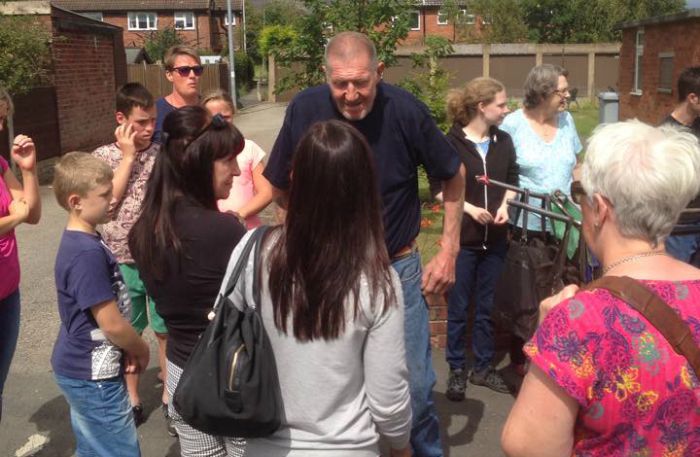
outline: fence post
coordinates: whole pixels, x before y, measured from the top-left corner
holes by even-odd
[[[484,77],[490,77],[490,56],[491,44],[483,44],[482,47],[482,72]]]
[[[543,53],[541,44],[536,44],[535,47],[535,66],[539,66],[542,65],[543,61]]]
[[[272,102],[276,102],[276,96],[275,92],[276,88],[276,65],[274,56],[271,53],[268,57],[268,101]]]
[[[590,51],[588,54],[588,65],[587,96],[593,100],[594,95],[595,85],[595,59],[596,55],[595,51]]]

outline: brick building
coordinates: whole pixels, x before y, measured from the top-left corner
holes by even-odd
[[[4,16],[32,16],[37,27],[43,27],[51,33],[50,55],[51,63],[49,82],[46,87],[35,88],[26,94],[14,97],[15,106],[14,125],[15,132],[29,135],[35,140],[40,160],[56,156],[72,150],[90,150],[113,139],[114,125],[114,94],[117,87],[126,82],[126,65],[121,28],[112,25],[94,21],[52,5],[47,1],[20,1],[0,4],[0,14]],[[7,129],[0,133],[0,153],[7,156],[8,148]]]
[[[678,101],[676,85],[679,74],[684,68],[700,65],[700,9],[692,9],[681,13],[657,17],[621,24],[623,35],[619,67],[620,119],[636,118],[651,123],[657,123],[670,112]]]
[[[189,46],[219,52],[227,45],[227,13],[225,0],[53,0],[53,4],[77,12],[90,18],[120,27],[124,30],[123,37],[125,47],[140,47],[151,33],[170,27],[176,28]],[[243,21],[242,0],[232,0],[233,20],[234,27],[239,27]]]
[[[460,9],[461,14],[460,21],[460,26],[456,27],[454,21],[448,18],[446,14],[440,11],[444,0],[417,0],[415,9],[410,12],[410,29],[407,37],[402,43],[406,45],[418,45],[423,44],[426,36],[441,36],[453,42],[463,41],[466,38],[475,38],[479,36],[484,25],[483,19],[467,12],[466,6]]]

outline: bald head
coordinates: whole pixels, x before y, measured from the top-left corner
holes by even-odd
[[[372,41],[364,34],[357,32],[348,31],[339,33],[330,39],[326,47],[325,54],[325,67],[327,75],[332,72],[331,63],[339,63],[349,62],[361,58],[369,57],[371,71],[376,70],[378,63],[376,49]]]

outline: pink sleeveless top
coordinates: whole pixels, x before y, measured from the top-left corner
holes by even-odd
[[[0,300],[5,298],[15,291],[19,287],[20,275],[19,263],[16,238],[15,238],[14,229],[3,235],[0,235]],[[12,198],[4,178],[5,173],[9,167],[8,162],[0,155],[0,217],[6,217],[9,213],[9,208]]]

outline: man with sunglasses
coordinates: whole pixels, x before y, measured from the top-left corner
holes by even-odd
[[[171,94],[156,100],[157,115],[155,132],[153,138],[154,142],[161,143],[160,136],[164,119],[170,112],[185,106],[198,105],[200,97],[199,90],[199,79],[203,72],[203,67],[196,51],[190,47],[182,46],[174,46],[165,51],[164,64],[168,81],[172,82],[173,88]]]

